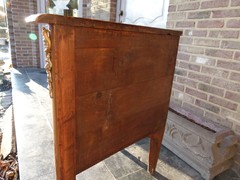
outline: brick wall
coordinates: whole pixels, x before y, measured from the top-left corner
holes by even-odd
[[[29,33],[35,33],[38,37],[38,30],[36,25],[30,24],[25,23],[24,18],[32,14],[37,14],[37,1],[23,0],[7,0],[7,6],[8,22],[10,38],[11,49],[12,61],[14,67],[40,67],[39,44],[38,40],[34,41],[29,39]],[[110,21],[115,21],[116,17],[116,0],[99,0],[101,1],[93,0],[83,0],[83,17],[88,18],[103,20]]]
[[[203,116],[207,119],[210,119],[223,125],[231,128],[234,132],[240,136],[240,29],[240,0],[170,0],[168,19],[167,26],[169,28],[184,31],[180,40],[179,53],[178,51],[177,63],[170,106],[173,108],[178,107],[198,115]],[[240,142],[238,148],[238,153],[235,159],[235,167],[240,173]]]
[[[111,0],[110,9],[110,21],[115,22],[116,22],[116,18],[117,8],[117,0]]]
[[[39,51],[38,40],[34,41],[29,39],[29,33],[33,33],[37,35],[38,35],[38,33],[37,26],[30,24],[25,23],[24,18],[30,15],[37,13],[37,1],[23,0],[8,0],[7,10],[8,16],[8,21],[10,38],[12,57],[12,62],[15,67],[39,67]]]

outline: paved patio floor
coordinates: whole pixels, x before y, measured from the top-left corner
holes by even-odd
[[[17,146],[19,158],[20,178],[22,180],[55,180],[55,171],[53,145],[52,113],[52,107],[47,88],[46,75],[44,69],[13,69],[12,75],[14,116],[16,127]],[[76,180],[143,180],[158,179],[185,180],[189,179],[200,180],[202,179],[200,174],[162,145],[157,167],[157,173],[151,177],[147,171],[148,148],[149,144],[148,139],[144,139],[117,153],[94,166],[83,172],[77,175]],[[226,180],[235,179],[233,171],[228,171],[215,178],[217,180]]]

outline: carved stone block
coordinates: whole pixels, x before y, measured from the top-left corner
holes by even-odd
[[[237,139],[233,132],[229,129],[220,125],[208,122],[200,121],[197,122],[190,120],[170,111],[168,117],[163,141],[163,145],[165,146],[186,162],[191,166],[201,173],[202,177],[205,179],[211,179],[222,172],[230,168],[233,164],[233,158],[236,153],[236,149]]]

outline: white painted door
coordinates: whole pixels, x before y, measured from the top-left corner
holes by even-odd
[[[160,28],[166,28],[167,14],[168,10],[169,0],[120,0],[119,3],[120,10],[119,10],[117,19],[120,22],[128,24],[134,24],[138,25],[155,27]]]

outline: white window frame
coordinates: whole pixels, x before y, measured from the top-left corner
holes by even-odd
[[[40,64],[40,68],[44,68],[45,64],[45,59],[46,57],[44,51],[43,42],[42,33],[42,29],[43,25],[41,24],[39,24],[38,27],[39,47]],[[41,0],[38,0],[37,3],[37,7],[38,13],[45,13],[46,11],[45,5],[45,1]]]
[[[44,68],[45,64],[45,61],[46,57],[44,51],[43,41],[42,34],[42,27],[44,26],[43,24],[39,24],[38,27],[39,47],[40,63],[40,67],[43,68]],[[37,9],[38,13],[44,13],[42,14],[46,13],[46,1],[44,0],[37,0]],[[78,0],[78,17],[82,17],[83,16],[82,13],[82,6],[83,2],[82,1],[84,0]]]
[[[122,22],[124,21],[126,15],[125,10],[126,12],[126,4],[127,0],[117,0],[117,8],[116,17],[116,21],[121,23]],[[160,1],[164,1],[163,4],[163,12],[162,10],[163,15],[161,19],[162,19],[164,26],[163,28],[166,28],[167,16],[168,14],[169,0],[162,0]],[[120,14],[122,11],[123,13],[123,14],[121,17]]]

